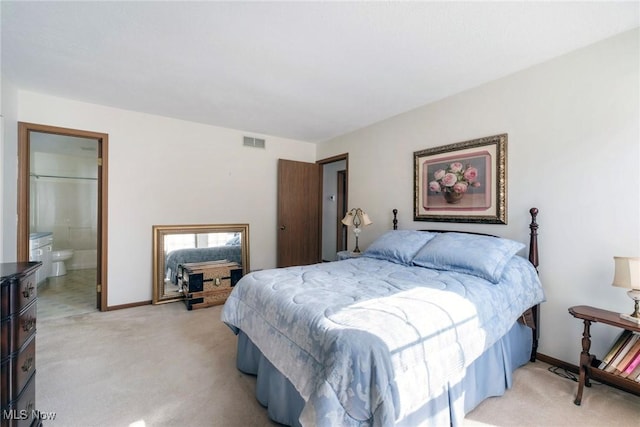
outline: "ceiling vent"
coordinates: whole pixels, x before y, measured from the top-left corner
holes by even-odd
[[[257,138],[249,137],[246,136],[242,139],[244,140],[243,145],[248,147],[261,148],[265,148],[265,141],[266,140]]]

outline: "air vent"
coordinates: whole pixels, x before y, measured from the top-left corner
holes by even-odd
[[[248,147],[261,148],[265,148],[265,140],[256,138],[250,137],[245,136],[243,139],[244,140],[243,145]]]

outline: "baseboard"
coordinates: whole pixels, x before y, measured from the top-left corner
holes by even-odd
[[[537,352],[537,359],[550,365],[555,366],[573,373],[579,376],[579,367],[577,366],[549,356]],[[625,389],[615,384],[609,382],[600,378],[596,381],[617,389],[630,393],[635,394],[635,393]],[[592,383],[595,380],[591,379]]]
[[[556,366],[576,374],[579,373],[579,367],[576,365],[574,365],[541,353],[536,353],[536,359],[551,365]]]
[[[149,305],[153,302],[149,300],[150,301],[144,301],[132,303],[117,305],[112,306],[108,306],[104,311],[110,311],[123,309],[141,306],[145,305]]]

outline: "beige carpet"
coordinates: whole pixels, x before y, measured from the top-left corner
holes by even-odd
[[[40,411],[55,412],[57,418],[44,424],[53,427],[124,426],[146,427],[167,426],[274,426],[254,397],[255,378],[240,373],[235,367],[235,335],[219,320],[221,307],[189,311],[180,302],[157,306],[146,306],[103,313],[93,313],[39,321],[37,344],[37,407]],[[640,398],[604,385],[597,385],[585,390],[582,407],[572,404],[577,384],[547,371],[548,365],[538,362],[516,370],[514,387],[501,397],[488,399],[466,417],[465,426],[638,426],[640,422]]]

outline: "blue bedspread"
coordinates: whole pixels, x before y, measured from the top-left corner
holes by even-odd
[[[260,271],[247,275],[237,284],[223,308],[222,318],[236,333],[241,329],[281,373],[288,378],[306,402],[301,418],[302,425],[334,426],[395,425],[410,416],[432,398],[439,395],[447,384],[454,383],[464,375],[465,369],[486,349],[502,337],[525,310],[543,300],[543,291],[535,270],[527,260],[516,255],[508,264],[498,285],[467,274],[407,266],[365,257],[308,266]]]

